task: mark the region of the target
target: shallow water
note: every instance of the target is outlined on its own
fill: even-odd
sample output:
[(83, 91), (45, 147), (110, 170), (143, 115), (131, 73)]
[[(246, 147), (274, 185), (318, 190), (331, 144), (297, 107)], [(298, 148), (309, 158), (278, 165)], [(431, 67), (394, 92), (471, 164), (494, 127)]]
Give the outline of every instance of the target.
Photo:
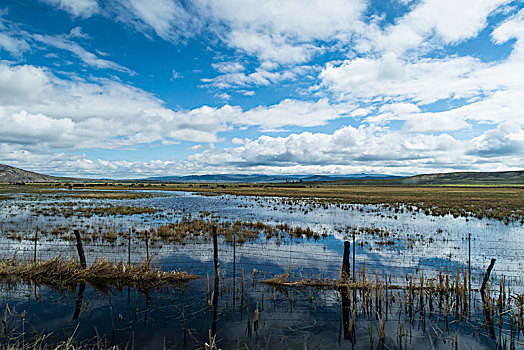
[[(0, 296), (16, 315), (27, 311), (25, 330), (33, 329), (38, 333), (53, 333), (51, 339), (65, 339), (73, 333), (78, 340), (140, 347), (197, 348), (209, 341), (209, 330), (215, 325), (220, 348), (236, 348), (241, 345), (281, 348), (315, 348), (348, 347), (353, 339), (356, 345), (369, 347), (371, 339), (378, 339), (377, 316), (360, 311), (356, 313), (356, 327), (351, 339), (345, 339), (345, 317), (340, 292), (332, 290), (303, 289), (280, 291), (259, 283), (253, 283), (291, 269), (291, 280), (320, 277), (334, 279), (340, 276), (344, 240), (355, 241), (356, 273), (365, 266), (368, 276), (387, 275), (391, 283), (406, 283), (405, 275), (424, 271), (425, 276), (436, 275), (440, 269), (464, 269), (471, 263), (472, 286), (477, 287), (491, 258), (498, 259), (491, 276), (495, 282), (504, 274), (513, 293), (523, 291), (524, 255), (521, 248), (524, 241), (524, 227), (517, 223), (506, 224), (493, 220), (446, 216), (436, 217), (404, 208), (396, 211), (386, 206), (330, 204), (321, 201), (233, 196), (207, 196), (183, 192), (161, 192), (162, 196), (129, 200), (66, 199), (76, 206), (114, 205), (149, 206), (160, 209), (159, 213), (121, 216), (48, 216), (35, 214), (36, 208), (50, 207), (65, 199), (54, 194), (37, 196), (20, 194), (15, 199), (0, 201), (0, 244), (3, 257), (33, 258), (35, 244), (30, 239), (38, 229), (41, 233), (37, 245), (37, 258), (45, 260), (60, 254), (65, 257), (76, 256), (75, 244), (47, 233), (57, 225), (87, 229), (111, 226), (118, 232), (145, 229), (190, 216), (219, 221), (259, 221), (274, 225), (281, 223), (309, 228), (325, 236), (318, 239), (278, 238), (266, 239), (262, 234), (258, 239), (233, 246), (219, 237), (220, 283), (216, 309), (207, 293), (206, 274), (213, 275), (213, 249), (209, 238), (203, 236), (184, 244), (159, 241), (148, 246), (153, 265), (165, 270), (180, 269), (200, 275), (201, 279), (180, 287), (172, 287), (143, 294), (133, 289), (103, 293), (86, 286), (77, 320), (72, 320), (76, 310), (78, 291), (57, 291), (44, 287), (2, 285)], [(424, 318), (424, 327), (420, 317), (398, 316), (400, 305), (392, 306), (389, 320), (385, 322), (386, 344), (398, 348), (399, 318), (410, 333), (403, 341), (408, 347), (416, 348), (433, 341), (436, 347), (454, 347), (455, 336), (461, 346), (490, 348), (496, 343), (482, 327), (482, 310), (478, 305), (470, 311), (468, 326), (448, 319), (447, 330), (442, 310)], [(121, 236), (113, 244), (105, 241), (84, 242), (88, 264), (98, 258), (107, 258), (114, 261), (129, 260), (128, 241)], [(145, 241), (132, 237), (130, 262), (141, 262), (146, 256)], [(253, 320), (256, 303), (261, 316), (256, 331)], [(371, 232), (375, 227), (389, 233), (387, 239)], [(20, 316), (13, 316), (12, 329), (20, 330)], [(7, 238), (14, 231), (22, 233), (22, 240)], [(241, 291), (241, 268), (245, 274), (244, 292)], [(357, 228), (366, 228), (363, 233), (351, 234)], [(213, 323), (213, 308), (217, 315)], [(498, 330), (497, 337), (505, 332)]]

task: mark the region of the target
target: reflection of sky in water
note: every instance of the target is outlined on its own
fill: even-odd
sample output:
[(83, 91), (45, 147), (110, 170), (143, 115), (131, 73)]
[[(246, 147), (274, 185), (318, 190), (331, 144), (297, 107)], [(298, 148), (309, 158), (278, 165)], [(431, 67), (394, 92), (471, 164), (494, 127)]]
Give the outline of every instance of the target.
[[(33, 216), (31, 207), (37, 198), (0, 201), (0, 244), (3, 248), (2, 255), (32, 258), (34, 243), (27, 240), (20, 241), (5, 238), (14, 229), (30, 233), (37, 227), (49, 230), (57, 224), (80, 227), (112, 225), (118, 230), (127, 230), (130, 225), (139, 229), (166, 222), (191, 213), (195, 218), (204, 211), (213, 213), (217, 220), (261, 221), (272, 224), (285, 223), (291, 226), (301, 225), (329, 235), (316, 241), (303, 239), (267, 240), (262, 237), (256, 241), (237, 245), (233, 257), (233, 247), (219, 238), (219, 258), (223, 284), (220, 290), (217, 330), (222, 348), (236, 347), (240, 344), (270, 346), (274, 348), (296, 347), (303, 344), (312, 348), (349, 347), (349, 343), (340, 336), (341, 306), (339, 292), (327, 290), (292, 290), (282, 293), (260, 284), (252, 285), (253, 268), (258, 281), (291, 268), (291, 278), (314, 277), (338, 278), (344, 239), (353, 240), (345, 231), (346, 227), (375, 227), (388, 230), (395, 242), (393, 246), (377, 244), (381, 240), (368, 234), (356, 236), (356, 263), (368, 269), (367, 276), (372, 279), (375, 272), (394, 275), (393, 281), (401, 282), (407, 272), (412, 273), (423, 264), (426, 277), (441, 266), (464, 268), (467, 264), (468, 232), (472, 237), (472, 269), (479, 277), (491, 258), (497, 258), (494, 275), (503, 273), (522, 277), (524, 259), (519, 252), (524, 233), (523, 226), (515, 224), (505, 225), (498, 221), (427, 216), (422, 213), (394, 212), (374, 206), (311, 206), (300, 200), (290, 206), (275, 198), (259, 199), (229, 196), (204, 196), (178, 192), (170, 196), (132, 200), (71, 200), (84, 205), (111, 203), (115, 205), (145, 205), (165, 209), (168, 217), (157, 218), (153, 216), (72, 218)], [(65, 339), (76, 330), (78, 339), (96, 339), (97, 332), (110, 343), (128, 344), (133, 338), (137, 347), (161, 348), (163, 343), (170, 347), (184, 346), (184, 322), (189, 330), (185, 332), (187, 348), (201, 347), (207, 340), (213, 313), (208, 309), (206, 291), (206, 272), (212, 276), (213, 254), (210, 240), (201, 239), (183, 244), (158, 242), (150, 247), (154, 265), (166, 269), (179, 268), (205, 277), (180, 288), (167, 288), (162, 291), (152, 291), (147, 297), (133, 290), (113, 291), (105, 294), (87, 287), (83, 300), (79, 320), (73, 320), (76, 292), (61, 292), (21, 285), (14, 289), (0, 283), (1, 304), (8, 303), (15, 314), (27, 309), (27, 322), (42, 332), (54, 332), (57, 339)], [(114, 244), (85, 242), (88, 263), (97, 258), (128, 261), (127, 240)], [(74, 242), (53, 241), (50, 236), (38, 241), (38, 256), (43, 260), (60, 254), (65, 257), (77, 256)], [(358, 314), (357, 346), (369, 343), (369, 326), (376, 328), (376, 317)], [(491, 346), (485, 338), (470, 338), (471, 330), (458, 327), (460, 344), (481, 349)], [(145, 242), (133, 240), (131, 260), (137, 263), (145, 258)], [(413, 329), (412, 348), (427, 343), (427, 333), (415, 325)], [(386, 322), (386, 332), (394, 345), (397, 319)], [(260, 312), (259, 330), (254, 332), (252, 318), (258, 301)], [(240, 268), (245, 272), (245, 296), (240, 297)], [(435, 317), (433, 321), (436, 328), (445, 329), (441, 318)], [(37, 205), (51, 205), (56, 199), (51, 196)], [(233, 265), (236, 278), (233, 286)], [(441, 346), (452, 347), (449, 341)], [(454, 336), (456, 327), (448, 333)]]
[[(269, 273), (281, 273), (291, 266), (293, 270), (335, 278), (341, 259), (344, 239), (353, 240), (345, 228), (373, 227), (385, 229), (391, 233), (390, 237), (379, 239), (368, 234), (356, 236), (356, 261), (358, 266), (365, 265), (369, 271), (397, 275), (414, 272), (421, 267), (426, 271), (447, 267), (453, 270), (466, 268), (468, 263), (468, 234), (471, 234), (472, 272), (478, 276), (483, 273), (491, 258), (498, 259), (493, 272), (494, 277), (504, 274), (510, 278), (523, 278), (524, 256), (519, 249), (524, 241), (524, 227), (519, 224), (506, 224), (493, 220), (480, 220), (473, 218), (434, 217), (405, 210), (396, 212), (380, 206), (358, 205), (323, 205), (319, 202), (312, 205), (310, 200), (295, 200), (221, 195), (211, 196), (180, 192), (170, 192), (170, 196), (165, 196), (165, 192), (159, 191), (163, 196), (133, 200), (99, 200), (67, 198), (63, 199), (84, 205), (101, 204), (150, 206), (164, 209), (167, 217), (157, 218), (153, 215), (79, 218), (31, 216), (36, 197), (30, 194), (25, 201), (23, 195), (15, 201), (4, 201), (0, 211), (2, 237), (0, 243), (8, 254), (31, 257), (34, 247), (33, 242), (4, 239), (8, 232), (13, 229), (30, 233), (36, 227), (52, 229), (56, 224), (74, 227), (112, 226), (117, 230), (126, 230), (131, 226), (141, 229), (167, 222), (185, 215), (197, 217), (203, 212), (210, 212), (216, 220), (228, 220), (261, 221), (272, 224), (286, 223), (291, 226), (299, 225), (330, 236), (317, 241), (304, 239), (279, 242), (262, 240), (237, 246), (237, 264)], [(182, 245), (158, 241), (151, 249), (155, 263), (165, 268), (183, 267), (199, 274), (212, 270), (212, 252), (210, 242), (202, 241)], [(115, 260), (127, 260), (127, 242), (118, 242), (114, 245), (103, 243), (86, 243), (86, 251), (89, 260), (106, 257)], [(75, 251), (73, 242), (60, 242), (41, 240), (39, 244), (39, 258), (56, 256), (57, 249), (63, 256), (74, 256)], [(220, 243), (220, 257), (224, 268), (232, 264), (232, 246)], [(144, 242), (134, 240), (132, 244), (132, 261), (141, 261), (145, 256)], [(38, 206), (52, 205), (57, 199), (53, 195), (39, 197)], [(387, 240), (392, 240), (394, 245), (378, 244)]]
[[(12, 312), (10, 328), (20, 329), (20, 312), (26, 311), (26, 328), (51, 335), (50, 340), (64, 340), (74, 333), (77, 338), (95, 344), (99, 335), (107, 345), (118, 344), (124, 347), (134, 342), (135, 348), (149, 348), (156, 349), (169, 348), (201, 348), (208, 339), (208, 333), (213, 323), (213, 310), (207, 305), (206, 280), (202, 279), (190, 283), (184, 287), (167, 287), (144, 295), (133, 289), (113, 290), (107, 293), (101, 293), (87, 286), (80, 305), (76, 301), (77, 291), (55, 291), (40, 287), (35, 291), (32, 287), (20, 286), (18, 291), (5, 294), (2, 287), (0, 294), (2, 305), (8, 302)], [(254, 348), (258, 345), (264, 348), (296, 348), (305, 344), (310, 348), (348, 348), (351, 342), (343, 337), (342, 323), (342, 306), (338, 292), (327, 290), (290, 290), (282, 292), (260, 284), (253, 285), (247, 273), (243, 295), (238, 277), (234, 288), (232, 279), (223, 279), (220, 283), (216, 323), (217, 337), (221, 349), (237, 348), (239, 343)], [(418, 319), (412, 325), (404, 312), (401, 319), (411, 334), (410, 347), (415, 348), (426, 345), (431, 327), (446, 330), (442, 314), (437, 312), (431, 318), (426, 314), (428, 327), (423, 329)], [(438, 348), (452, 348), (449, 340), (457, 329), (460, 342), (481, 349), (491, 347), (486, 337), (471, 337), (471, 329), (458, 322), (449, 324), (450, 330), (443, 333), (448, 339), (445, 345), (440, 337), (432, 336)], [(374, 314), (364, 314), (359, 307), (356, 320), (356, 332), (357, 347), (369, 347), (369, 327), (376, 329), (377, 321)], [(395, 348), (398, 327), (399, 311), (395, 305), (385, 323), (389, 346)], [(480, 323), (480, 309), (476, 309), (469, 321), (477, 327)], [(259, 308), (259, 328), (255, 331), (253, 320), (255, 308)], [(78, 304), (81, 311), (77, 320), (73, 319)]]

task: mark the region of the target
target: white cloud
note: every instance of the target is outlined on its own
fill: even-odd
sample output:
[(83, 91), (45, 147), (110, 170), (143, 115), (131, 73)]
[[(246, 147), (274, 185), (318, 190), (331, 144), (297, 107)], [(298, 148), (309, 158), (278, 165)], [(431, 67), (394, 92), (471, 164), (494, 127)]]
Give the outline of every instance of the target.
[[(219, 168), (225, 171), (236, 169), (248, 172), (289, 173), (326, 173), (379, 172), (400, 174), (418, 172), (422, 173), (463, 169), (487, 170), (515, 168), (521, 167), (524, 160), (524, 129), (516, 125), (501, 126), (495, 130), (489, 130), (471, 142), (467, 140), (458, 140), (445, 133), (437, 136), (384, 129), (372, 125), (355, 128), (347, 126), (337, 130), (332, 134), (306, 132), (285, 137), (276, 137), (262, 136), (255, 140), (240, 140), (240, 147), (209, 150), (188, 157), (189, 162), (198, 168)], [(502, 154), (504, 158), (496, 158)]]
[(297, 125), (307, 127), (325, 125), (328, 121), (348, 116), (347, 114), (353, 107), (347, 104), (331, 105), (327, 99), (321, 99), (315, 102), (300, 101), (289, 99), (285, 99), (278, 104), (270, 106), (260, 106), (247, 111), (240, 116), (237, 123), (247, 125), (260, 125), (267, 129), (279, 128), (285, 126)]
[(218, 89), (235, 88), (242, 87), (240, 88), (266, 86), (285, 81), (292, 81), (299, 77), (303, 79), (307, 77), (310, 73), (314, 71), (315, 67), (299, 66), (293, 67), (279, 71), (268, 71), (261, 67), (256, 68), (252, 73), (246, 73), (239, 67), (233, 66), (223, 67), (221, 64), (219, 67), (224, 74), (219, 75), (214, 78), (204, 78), (200, 80), (206, 85), (210, 85)]
[(174, 69), (172, 71), (172, 75), (171, 79), (174, 80), (183, 78), (183, 76), (178, 72)]
[(222, 94), (215, 95), (219, 98), (226, 101), (231, 99), (231, 96), (229, 94), (225, 93), (220, 93)]
[(255, 91), (249, 90), (239, 90), (237, 91), (245, 96), (253, 96), (255, 95)]
[(58, 119), (50, 118), (42, 114), (30, 114), (25, 111), (11, 115), (0, 116), (3, 127), (0, 136), (0, 142), (15, 143), (21, 142), (26, 144), (31, 143), (37, 144), (44, 142), (58, 148), (65, 147), (72, 147), (76, 141), (69, 137), (74, 125), (70, 118), (66, 118)]
[(512, 54), (514, 56), (523, 54), (524, 42), (524, 8), (515, 15), (511, 17), (505, 21), (492, 32), (491, 36), (493, 41), (498, 44), (502, 44), (513, 38), (517, 39), (517, 44)]
[(392, 52), (399, 55), (407, 50), (415, 48), (419, 50), (443, 43), (452, 44), (474, 37), (486, 27), (488, 17), (502, 5), (511, 2), (508, 0), (423, 0), (394, 24), (382, 30), (377, 27), (369, 26), (361, 39), (371, 48), (375, 48), (383, 52)]
[(23, 52), (29, 49), (29, 46), (25, 40), (21, 39), (15, 38), (5, 33), (0, 32), (0, 48), (1, 48), (17, 56), (18, 56)]
[(85, 49), (77, 43), (68, 39), (63, 35), (59, 35), (51, 36), (47, 35), (33, 34), (32, 38), (44, 44), (52, 46), (56, 48), (68, 51), (72, 53), (79, 58), (85, 63), (91, 66), (102, 69), (112, 69), (131, 74), (135, 74), (133, 71), (116, 63), (115, 62), (100, 58)]
[(509, 156), (516, 154), (523, 155), (524, 153), (524, 131), (519, 124), (506, 122), (498, 125), (496, 129), (486, 131), (484, 134), (471, 140), (469, 149), (467, 150), (467, 154), (474, 155), (483, 158), (492, 158), (501, 159), (502, 157)]
[[(26, 120), (34, 120), (55, 126), (67, 120), (68, 126), (66, 132), (70, 138), (75, 140), (74, 148), (84, 148), (88, 147), (105, 148), (129, 147), (141, 143), (148, 143), (158, 141), (181, 140), (209, 142), (216, 140), (216, 133), (224, 129), (223, 122), (215, 117), (208, 118), (200, 111), (178, 112), (165, 108), (162, 101), (142, 90), (117, 82), (99, 79), (94, 83), (79, 79), (70, 81), (60, 79), (44, 69), (31, 66), (10, 66), (0, 63), (0, 112), (1, 124), (13, 124), (14, 117), (25, 115)], [(9, 142), (27, 144), (32, 130), (27, 122), (19, 124), (25, 119), (18, 117), (20, 137)], [(34, 137), (31, 142), (43, 142), (55, 136), (53, 127), (38, 129), (42, 132)]]
[(419, 107), (414, 104), (410, 103), (394, 103), (392, 104), (385, 104), (380, 107), (379, 110), (381, 113), (390, 112), (397, 115), (408, 114), (415, 113), (420, 111)]
[(76, 17), (88, 18), (99, 12), (100, 8), (96, 0), (42, 0), (42, 1), (65, 11)]
[(81, 27), (78, 26), (71, 29), (68, 35), (68, 37), (73, 38), (89, 39), (90, 37), (89, 35), (83, 32)]
[(322, 82), (322, 86), (336, 93), (342, 98), (357, 98), (369, 100), (382, 96), (401, 101), (406, 99), (427, 104), (441, 99), (454, 98), (465, 98), (477, 95), (480, 91), (496, 89), (499, 85), (492, 81), (480, 81), (475, 74), (481, 70), (489, 67), (473, 57), (454, 57), (443, 59), (433, 59), (427, 58), (412, 62), (402, 60), (393, 55), (387, 55), (380, 58), (357, 58), (345, 61), (339, 65), (328, 63), (319, 75)]
[[(33, 137), (32, 143), (44, 143), (54, 136), (59, 140), (75, 140), (72, 148), (112, 148), (133, 147), (141, 143), (190, 141), (211, 143), (219, 141), (217, 134), (235, 127), (250, 126), (258, 126), (262, 128), (277, 128), (290, 125), (307, 126), (323, 125), (330, 120), (346, 116), (347, 105), (331, 106), (326, 99), (314, 102), (287, 100), (273, 106), (260, 106), (244, 112), (240, 107), (226, 105), (219, 107), (204, 106), (191, 110), (174, 111), (165, 107), (163, 102), (147, 92), (125, 84), (104, 79), (89, 81), (80, 79), (70, 80), (60, 79), (45, 69), (32, 66), (12, 66), (0, 63), (0, 116), (2, 124), (7, 123), (18, 126), (20, 137), (9, 139), (11, 143), (27, 144), (29, 138)], [(28, 126), (28, 119), (50, 126), (40, 128), (40, 134)], [(58, 138), (53, 128), (59, 125), (64, 128), (63, 134), (68, 137)], [(18, 124), (12, 124), (16, 118)]]
[(472, 126), (463, 119), (458, 119), (446, 114), (438, 113), (433, 114), (424, 114), (414, 115), (405, 118), (406, 120), (403, 126), (403, 130), (414, 133), (415, 132), (433, 132), (454, 131), (469, 128)]
[(235, 73), (243, 71), (245, 68), (241, 63), (237, 62), (216, 62), (218, 63), (213, 63), (212, 66), (213, 68), (221, 73), (226, 73), (224, 74), (231, 73)]
[(118, 20), (122, 22), (130, 25), (147, 36), (151, 38), (153, 33), (165, 40), (175, 43), (188, 37), (193, 37), (202, 25), (199, 16), (194, 14), (190, 14), (186, 9), (179, 1), (167, 0), (146, 1), (138, 0), (119, 0), (111, 4), (115, 7), (114, 11)]
[(201, 13), (215, 21), (213, 26), (228, 45), (255, 56), (262, 60), (286, 63), (301, 63), (307, 61), (317, 49), (312, 44), (317, 40), (330, 40), (349, 36), (352, 28), (356, 26), (365, 7), (365, 2), (358, 0), (345, 1), (341, 0), (312, 0), (308, 1), (292, 0), (274, 0), (262, 2), (255, 0), (196, 0)]

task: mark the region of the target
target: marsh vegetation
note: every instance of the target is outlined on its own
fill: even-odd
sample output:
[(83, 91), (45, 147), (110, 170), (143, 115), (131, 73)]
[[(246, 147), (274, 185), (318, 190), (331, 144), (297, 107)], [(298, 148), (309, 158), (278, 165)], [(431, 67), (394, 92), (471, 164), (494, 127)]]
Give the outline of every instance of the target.
[[(138, 347), (199, 348), (213, 339), (219, 348), (238, 347), (331, 347), (416, 348), (429, 345), (447, 348), (469, 346), (513, 348), (522, 346), (523, 259), (521, 247), (524, 242), (522, 188), (381, 188), (375, 187), (341, 188), (228, 186), (148, 185), (110, 185), (89, 187), (5, 186), (0, 188), (0, 243), (2, 254), (0, 268), (2, 301), (9, 310), (5, 316), (6, 337), (15, 349), (44, 339), (47, 344), (63, 344), (67, 341), (78, 347), (125, 347), (133, 341)], [(219, 280), (213, 283), (213, 225), (218, 237)], [(87, 268), (78, 267), (75, 230), (86, 249)], [(483, 297), (479, 291), (490, 258), (498, 259)], [(350, 273), (341, 278), (345, 241), (351, 246)], [(70, 307), (76, 315), (73, 323), (67, 315)], [(138, 335), (150, 333), (154, 323), (155, 336)], [(56, 319), (51, 324), (41, 314)], [(102, 324), (94, 332), (92, 324)]]

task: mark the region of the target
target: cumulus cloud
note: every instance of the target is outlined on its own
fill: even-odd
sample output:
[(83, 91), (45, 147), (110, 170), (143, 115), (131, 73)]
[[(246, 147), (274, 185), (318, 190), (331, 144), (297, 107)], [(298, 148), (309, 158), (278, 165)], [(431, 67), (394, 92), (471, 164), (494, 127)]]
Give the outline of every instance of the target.
[(72, 121), (68, 118), (56, 119), (48, 117), (42, 114), (30, 114), (25, 111), (20, 112), (12, 115), (0, 116), (0, 120), (2, 120), (2, 132), (0, 135), (0, 142), (11, 143), (30, 143), (34, 144), (43, 143), (50, 144), (55, 147), (72, 147), (75, 141), (67, 137), (74, 126)]
[[(0, 63), (0, 100), (2, 124), (6, 125), (12, 123), (14, 119), (21, 121), (21, 116), (51, 123), (67, 120), (72, 125), (66, 130), (75, 141), (75, 147), (95, 147), (110, 148), (131, 146), (140, 143), (148, 143), (173, 138), (179, 141), (184, 140), (202, 142), (214, 142), (217, 132), (224, 129), (220, 120), (207, 118), (199, 110), (191, 113), (173, 111), (164, 107), (162, 102), (149, 93), (125, 84), (105, 79), (99, 79), (94, 82), (79, 79), (73, 80), (62, 80), (45, 69), (32, 66), (11, 66)], [(51, 127), (41, 131), (49, 133), (48, 137), (53, 137), (55, 131)], [(25, 143), (27, 138), (20, 137), (10, 142)], [(24, 123), (26, 128), (32, 123)]]
[(370, 101), (379, 96), (383, 96), (402, 101), (407, 99), (425, 104), (431, 103), (441, 99), (454, 98), (466, 98), (476, 95), (483, 90), (489, 91), (498, 87), (497, 82), (479, 79), (478, 75), (489, 66), (472, 57), (454, 57), (442, 59), (427, 58), (412, 62), (400, 59), (396, 55), (388, 54), (379, 58), (357, 58), (350, 60), (346, 60), (340, 64), (328, 63), (319, 75), (322, 82), (322, 86), (336, 94), (341, 98), (358, 98)]
[[(494, 170), (523, 165), (524, 82), (518, 72), (524, 71), (524, 10), (501, 12), (508, 0), (459, 1), (441, 0), (404, 1), (408, 11), (388, 24), (378, 15), (367, 17), (368, 3), (361, 0), (273, 0), (261, 2), (256, 0), (160, 0), (153, 2), (130, 0), (99, 2), (95, 0), (42, 0), (81, 19), (99, 15), (105, 19), (116, 20), (154, 40), (160, 38), (177, 45), (204, 32), (216, 57), (212, 67), (218, 75), (201, 79), (201, 87), (221, 89), (209, 94), (224, 101), (218, 106), (201, 105), (189, 110), (170, 108), (153, 94), (127, 83), (93, 76), (94, 68), (136, 74), (86, 43), (92, 38), (77, 26), (67, 34), (32, 34), (0, 19), (0, 48), (16, 59), (25, 59), (22, 54), (36, 47), (69, 52), (90, 69), (84, 79), (75, 75), (64, 78), (43, 67), (0, 62), (0, 123), (5, 126), (0, 135), (0, 158), (23, 164), (34, 162), (83, 174), (161, 174), (176, 166), (177, 173), (214, 169), (218, 171), (289, 172), (373, 172), (406, 173), (463, 169)], [(89, 159), (76, 153), (87, 148), (129, 149), (146, 145), (168, 145), (183, 141), (198, 143), (184, 148), (194, 153), (185, 160), (138, 162)], [(512, 53), (497, 61), (486, 61), (479, 57), (446, 53), (445, 49), (475, 37), (486, 28), (495, 13), (502, 14), (495, 28), (491, 27), (491, 45), (509, 45)], [(256, 88), (297, 81), (311, 83), (318, 77), (318, 85), (301, 91), (303, 99), (286, 98), (268, 105), (251, 101), (248, 109), (227, 101), (239, 96), (225, 89), (235, 89), (237, 94), (263, 96)], [(253, 140), (235, 132), (253, 127), (260, 133), (285, 132), (283, 137), (261, 136)], [(313, 132), (291, 133), (292, 127), (311, 128), (328, 125), (332, 133)], [(470, 135), (468, 139), (457, 137), (458, 131), (465, 131)], [(475, 126), (480, 123), (490, 130), (480, 132)], [(231, 148), (224, 148), (220, 143), (229, 139)], [(168, 78), (183, 78), (176, 70)], [(75, 153), (59, 153), (65, 147)], [(308, 66), (313, 58), (319, 58), (315, 65)]]
[(496, 129), (486, 131), (484, 134), (471, 140), (470, 146), (467, 151), (467, 154), (477, 156), (481, 158), (498, 158), (524, 154), (524, 131), (519, 124), (511, 123), (500, 123)]
[[(240, 147), (208, 150), (188, 157), (189, 162), (198, 167), (218, 167), (222, 169), (241, 169), (248, 172), (253, 171), (300, 173), (338, 173), (369, 172), (404, 173), (446, 171), (461, 169), (492, 170), (496, 169), (519, 168), (524, 160), (524, 149), (523, 144), (524, 130), (516, 125), (502, 126), (494, 130), (489, 130), (473, 140), (473, 145), (467, 140), (458, 140), (448, 134), (432, 135), (389, 130), (371, 125), (356, 128), (348, 126), (339, 129), (331, 134), (306, 132), (299, 134), (292, 134), (286, 137), (276, 137), (262, 136), (255, 140), (239, 140)], [(508, 156), (504, 159), (496, 158), (495, 154)], [(489, 161), (480, 160), (483, 158), (493, 158)]]
[[(6, 142), (26, 144), (30, 138), (34, 142), (48, 143), (51, 138), (58, 142), (76, 140), (69, 146), (75, 148), (113, 148), (132, 147), (142, 143), (187, 141), (211, 143), (218, 140), (217, 134), (233, 127), (250, 126), (258, 126), (262, 128), (276, 128), (289, 125), (308, 126), (323, 125), (328, 121), (345, 116), (348, 105), (331, 106), (326, 99), (311, 102), (307, 101), (285, 100), (273, 106), (261, 106), (245, 111), (237, 106), (226, 105), (219, 107), (204, 106), (190, 110), (173, 110), (165, 107), (163, 102), (147, 92), (122, 83), (104, 79), (89, 81), (80, 79), (68, 80), (60, 79), (45, 69), (28, 65), (15, 66), (0, 63), (0, 117), (2, 124), (10, 126), (19, 131), (17, 135), (3, 140)], [(43, 126), (34, 129), (38, 124)]]

